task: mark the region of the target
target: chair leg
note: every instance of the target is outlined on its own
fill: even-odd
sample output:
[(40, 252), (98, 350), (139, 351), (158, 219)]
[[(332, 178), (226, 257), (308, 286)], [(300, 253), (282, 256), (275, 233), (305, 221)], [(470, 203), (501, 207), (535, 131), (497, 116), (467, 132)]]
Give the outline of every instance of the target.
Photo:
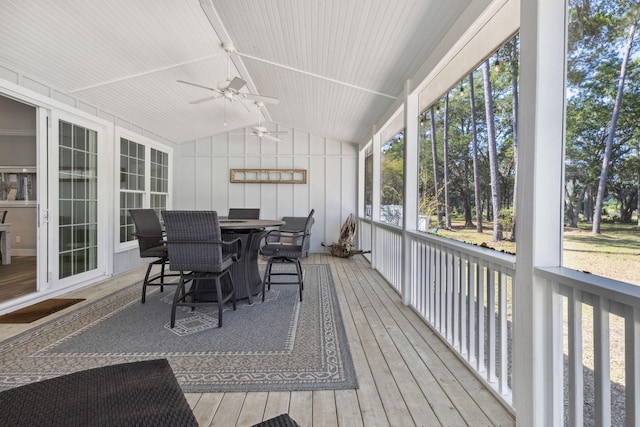
[(222, 325), (223, 311), (223, 300), (222, 293), (220, 276), (216, 276), (215, 280), (217, 296), (218, 314), (218, 325), (219, 329)]
[(296, 258), (295, 263), (296, 261), (296, 271), (297, 269), (299, 287), (300, 301), (302, 301), (303, 287), (303, 273), (301, 264), (299, 258)]
[(174, 296), (174, 300), (172, 305), (171, 318), (170, 327), (174, 329), (175, 323), (175, 319), (177, 304), (181, 297), (180, 294), (184, 295), (185, 291), (184, 286), (185, 288), (185, 283), (183, 275), (181, 271), (179, 282), (176, 290)]
[[(231, 294), (233, 309), (235, 312), (237, 308), (236, 300), (235, 285), (230, 270), (227, 270), (226, 272), (229, 278), (231, 288), (232, 296)], [(251, 305), (251, 298), (249, 301)]]
[(148, 283), (148, 279), (150, 275), (152, 267), (153, 267), (153, 263), (149, 263), (146, 274), (144, 278), (143, 285), (141, 303), (144, 304), (146, 299), (146, 290)]
[(160, 288), (160, 292), (162, 292), (164, 291), (165, 275), (165, 267), (166, 263), (163, 259), (163, 261), (161, 264), (160, 282), (161, 284)]
[(265, 272), (262, 285), (262, 302), (266, 301), (265, 300), (266, 286), (267, 282), (269, 282), (269, 288), (270, 290), (271, 270), (272, 266), (273, 258), (269, 258), (267, 265), (266, 264)]

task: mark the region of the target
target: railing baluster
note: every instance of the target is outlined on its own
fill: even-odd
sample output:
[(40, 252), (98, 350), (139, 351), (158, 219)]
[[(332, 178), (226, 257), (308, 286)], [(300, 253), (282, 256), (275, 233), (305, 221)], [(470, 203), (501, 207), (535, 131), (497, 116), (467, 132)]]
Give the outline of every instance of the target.
[(415, 306), (419, 313), (423, 313), (423, 302), (422, 298), (423, 286), (422, 279), (424, 276), (424, 265), (422, 256), (423, 246), (414, 240), (412, 243), (413, 257), (413, 265), (417, 267), (412, 270), (412, 281), (411, 279), (412, 301), (409, 302)]
[(453, 338), (453, 268), (453, 255), (449, 250), (445, 250), (445, 263), (446, 285), (445, 289), (446, 305), (446, 333), (447, 340), (451, 342)]
[(487, 274), (488, 278), (487, 285), (487, 318), (488, 328), (487, 339), (488, 343), (487, 378), (488, 382), (495, 382), (496, 378), (496, 319), (495, 304), (496, 300), (495, 291), (495, 277), (496, 273), (493, 268), (487, 267)]
[(640, 422), (640, 398), (639, 394), (640, 388), (640, 308), (627, 306), (625, 316), (625, 367), (626, 373), (625, 408), (626, 426), (637, 426)]
[(442, 270), (440, 266), (440, 262), (441, 252), (439, 247), (434, 247), (434, 274), (435, 278), (433, 286), (434, 286), (434, 305), (435, 309), (434, 318), (434, 325), (437, 330), (441, 331), (440, 325), (441, 299), (440, 291), (441, 287), (441, 280)]
[(429, 247), (428, 266), (429, 264), (428, 286), (429, 296), (429, 314), (428, 319), (433, 326), (435, 323), (435, 282), (436, 278), (435, 273), (435, 249), (431, 244)]
[(609, 308), (608, 299), (604, 297), (597, 297), (593, 307), (594, 337), (594, 368), (595, 414), (595, 421), (596, 425), (601, 426), (610, 425), (611, 413), (610, 361), (609, 318)]
[(509, 346), (508, 333), (508, 316), (507, 293), (508, 284), (507, 283), (507, 275), (500, 270), (499, 272), (498, 289), (499, 343), (499, 360), (498, 379), (499, 383), (498, 388), (500, 394), (506, 394), (510, 393), (508, 382), (508, 368), (509, 364), (508, 355)]
[(460, 354), (468, 360), (469, 359), (468, 346), (467, 322), (469, 321), (467, 308), (469, 295), (468, 291), (469, 279), (469, 261), (467, 256), (461, 253), (461, 258), (460, 273), (461, 277), (460, 290), (461, 294), (460, 303)]
[(545, 338), (549, 346), (544, 358), (548, 365), (544, 374), (550, 377), (551, 389), (549, 393), (550, 402), (551, 402), (548, 420), (552, 420), (550, 425), (562, 425), (564, 412), (563, 389), (564, 376), (563, 331), (563, 298), (559, 291), (560, 285), (547, 280), (547, 287), (546, 291), (549, 298), (544, 311), (546, 318), (545, 327), (547, 332)]
[(576, 289), (570, 288), (567, 304), (568, 332), (568, 395), (569, 399), (568, 412), (569, 425), (576, 426), (583, 426), (583, 386), (584, 382), (583, 371), (582, 328), (582, 293)]
[(460, 290), (460, 258), (456, 252), (452, 252), (452, 279), (453, 287), (452, 291), (453, 299), (453, 311), (452, 338), (454, 347), (460, 351), (461, 348), (459, 331), (460, 325), (460, 303), (461, 299)]
[(485, 363), (485, 305), (484, 301), (485, 295), (485, 286), (486, 270), (484, 266), (478, 266), (477, 279), (477, 291), (476, 312), (477, 318), (476, 322), (477, 328), (476, 344), (477, 352), (477, 368), (478, 372), (482, 373), (486, 372)]
[(468, 361), (473, 365), (477, 359), (476, 354), (476, 337), (477, 333), (476, 326), (475, 303), (475, 298), (477, 285), (478, 267), (475, 258), (470, 258), (469, 263), (469, 275), (470, 277), (468, 291), (469, 291), (468, 304), (468, 320), (469, 318), (468, 327)]

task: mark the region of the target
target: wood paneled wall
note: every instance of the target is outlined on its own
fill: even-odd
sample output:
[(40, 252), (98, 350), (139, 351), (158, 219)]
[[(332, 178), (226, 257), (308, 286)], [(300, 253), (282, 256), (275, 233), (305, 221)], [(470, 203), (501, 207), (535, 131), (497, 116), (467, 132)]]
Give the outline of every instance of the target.
[[(357, 146), (349, 142), (342, 142), (279, 126), (278, 130), (287, 132), (280, 135), (282, 142), (275, 142), (250, 136), (250, 128), (227, 132), (179, 145), (174, 152), (175, 157), (173, 209), (188, 209), (217, 210), (220, 215), (226, 215), (230, 207), (260, 207), (262, 218), (280, 218), (284, 216), (306, 216), (311, 208), (315, 209), (315, 223), (312, 230), (311, 251), (315, 252), (324, 251), (320, 243), (337, 241), (341, 225), (350, 213), (356, 213), (357, 193)], [(267, 169), (307, 169), (307, 184), (245, 184), (229, 182), (229, 170), (238, 168)]]

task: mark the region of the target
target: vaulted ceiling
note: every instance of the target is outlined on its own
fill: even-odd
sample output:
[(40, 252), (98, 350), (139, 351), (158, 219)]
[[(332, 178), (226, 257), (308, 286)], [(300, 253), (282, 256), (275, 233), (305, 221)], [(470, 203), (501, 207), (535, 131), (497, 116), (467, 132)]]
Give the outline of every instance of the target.
[[(37, 0), (2, 0), (0, 4), (0, 66), (19, 72), (22, 77), (50, 86), (87, 104), (126, 120), (151, 132), (178, 143), (256, 124), (258, 120), (258, 106), (248, 100), (229, 100), (222, 98), (196, 104), (189, 102), (216, 94), (211, 90), (177, 82), (183, 80), (214, 88), (237, 76), (248, 82), (243, 91), (278, 98), (278, 104), (265, 104), (262, 120), (342, 141), (361, 142), (369, 138), (373, 125), (380, 122), (403, 94), (405, 81), (415, 76), (471, 5), (471, 0), (102, 0), (63, 0), (52, 2)], [(236, 48), (228, 56), (223, 45)]]

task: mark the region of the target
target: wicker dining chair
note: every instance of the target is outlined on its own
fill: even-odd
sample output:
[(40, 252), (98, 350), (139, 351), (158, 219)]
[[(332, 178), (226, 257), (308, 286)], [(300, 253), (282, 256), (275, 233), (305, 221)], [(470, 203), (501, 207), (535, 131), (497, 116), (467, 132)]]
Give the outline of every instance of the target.
[[(177, 289), (174, 298), (171, 315), (171, 327), (175, 327), (176, 308), (180, 306), (188, 306), (194, 310), (198, 306), (218, 306), (218, 327), (222, 326), (224, 305), (231, 300), (233, 304), (233, 310), (236, 310), (235, 286), (230, 270), (231, 266), (240, 259), (242, 241), (238, 238), (223, 242), (217, 212), (213, 211), (162, 211), (166, 232), (166, 241), (168, 248), (170, 271), (179, 271), (180, 277)], [(223, 291), (222, 281), (224, 277), (228, 278), (225, 295)], [(222, 248), (233, 248), (238, 252), (227, 252)], [(191, 284), (188, 291), (185, 285)]]
[[(164, 270), (168, 262), (168, 253), (166, 245), (164, 243), (164, 236), (161, 224), (157, 214), (153, 209), (130, 209), (129, 212), (134, 223), (135, 231), (133, 234), (137, 238), (139, 249), (140, 257), (145, 258), (155, 258), (149, 264), (143, 282), (141, 302), (144, 304), (146, 299), (147, 286), (159, 286), (162, 293), (165, 285), (176, 285), (178, 281), (168, 282), (167, 277), (176, 277), (179, 275), (169, 273)], [(154, 265), (159, 265), (161, 270), (156, 275), (150, 275)]]
[[(288, 227), (284, 230), (279, 229), (269, 231), (266, 235), (264, 244), (260, 249), (260, 254), (268, 258), (268, 261), (265, 270), (262, 289), (262, 301), (264, 301), (266, 289), (273, 284), (279, 285), (284, 284), (299, 285), (299, 299), (302, 301), (303, 286), (303, 274), (300, 259), (308, 255), (309, 241), (311, 234), (311, 228), (314, 222), (314, 211), (312, 208), (304, 224), (304, 226), (296, 230)], [(295, 271), (288, 269), (279, 269), (273, 270), (273, 264), (293, 264), (295, 267)], [(273, 278), (278, 276), (296, 276), (295, 280), (287, 281), (278, 281)]]
[(230, 208), (228, 212), (228, 219), (260, 219), (260, 208)]

